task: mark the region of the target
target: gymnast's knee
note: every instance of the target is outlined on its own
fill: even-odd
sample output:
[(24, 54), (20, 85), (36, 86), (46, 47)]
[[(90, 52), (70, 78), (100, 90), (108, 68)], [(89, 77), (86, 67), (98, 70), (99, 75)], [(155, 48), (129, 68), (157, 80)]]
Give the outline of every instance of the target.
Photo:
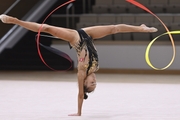
[(43, 24), (42, 26), (42, 30), (43, 32), (47, 32), (48, 33), (49, 32), (49, 28), (50, 28), (48, 24)]
[(123, 27), (126, 25), (124, 24), (116, 24), (118, 25), (113, 25), (112, 32), (112, 34), (115, 34), (121, 32)]

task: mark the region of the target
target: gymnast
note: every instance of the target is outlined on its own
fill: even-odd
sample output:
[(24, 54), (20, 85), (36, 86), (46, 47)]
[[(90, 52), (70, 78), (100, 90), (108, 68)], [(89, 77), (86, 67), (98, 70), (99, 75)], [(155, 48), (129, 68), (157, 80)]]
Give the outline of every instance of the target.
[(53, 26), (46, 24), (41, 24), (33, 22), (19, 20), (18, 18), (13, 17), (6, 15), (2, 14), (4, 15), (0, 15), (0, 20), (4, 23), (11, 24), (15, 24), (34, 32), (38, 32), (41, 26), (42, 26), (41, 32), (47, 33), (66, 41), (77, 51), (77, 55), (78, 63), (77, 67), (78, 73), (77, 71), (78, 87), (79, 91), (78, 92), (78, 108), (76, 113), (75, 114), (71, 114), (68, 116), (81, 116), (82, 114), (82, 110), (83, 100), (88, 98), (87, 93), (89, 93), (95, 90), (96, 86), (96, 79), (95, 72), (99, 69), (98, 60), (98, 56), (97, 51), (93, 43), (93, 39), (98, 39), (104, 37), (108, 35), (119, 33), (134, 32), (148, 32), (148, 33), (157, 31), (157, 29), (153, 27), (147, 27), (147, 26), (143, 24), (139, 26), (136, 26), (124, 24), (111, 25), (95, 26), (88, 27), (77, 30)]

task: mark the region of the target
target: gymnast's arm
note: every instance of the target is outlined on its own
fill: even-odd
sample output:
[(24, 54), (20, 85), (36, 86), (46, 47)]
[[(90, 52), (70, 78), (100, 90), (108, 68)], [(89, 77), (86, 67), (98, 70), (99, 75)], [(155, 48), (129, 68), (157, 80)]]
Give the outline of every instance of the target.
[(84, 80), (86, 76), (85, 77), (86, 73), (82, 70), (79, 70), (77, 74), (78, 78), (78, 87), (79, 85), (78, 89), (79, 87), (78, 100), (78, 112), (75, 114), (71, 114), (68, 116), (81, 116), (82, 107), (84, 98)]

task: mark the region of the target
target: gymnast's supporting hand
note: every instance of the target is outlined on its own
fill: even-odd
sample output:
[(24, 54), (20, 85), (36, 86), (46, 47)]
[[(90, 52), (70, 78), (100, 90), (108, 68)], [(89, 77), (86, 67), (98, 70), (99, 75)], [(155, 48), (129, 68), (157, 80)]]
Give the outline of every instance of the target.
[[(38, 23), (20, 20), (14, 17), (9, 16), (5, 15), (0, 15), (0, 20), (4, 23), (11, 24), (15, 24), (25, 28), (34, 32), (38, 32), (40, 27), (42, 26), (41, 32), (47, 33), (66, 41), (70, 43), (70, 45), (77, 51), (78, 67), (77, 65), (78, 73), (77, 71), (78, 87), (79, 91), (77, 96), (78, 100), (78, 109), (76, 113), (75, 114), (71, 114), (68, 116), (81, 116), (82, 114), (82, 110), (83, 100), (88, 98), (86, 93), (89, 93), (95, 90), (96, 86), (96, 78), (95, 73), (98, 69), (99, 68), (98, 63), (98, 57), (96, 49), (92, 41), (95, 39), (97, 39), (113, 34), (131, 32), (157, 32), (157, 29), (153, 27), (147, 27), (147, 26), (143, 24), (139, 26), (128, 25), (126, 24), (108, 25), (98, 26), (94, 26), (83, 28), (80, 30), (75, 30), (67, 28), (52, 26), (53, 25), (44, 24), (42, 25)], [(85, 43), (85, 40), (89, 40), (87, 41)]]

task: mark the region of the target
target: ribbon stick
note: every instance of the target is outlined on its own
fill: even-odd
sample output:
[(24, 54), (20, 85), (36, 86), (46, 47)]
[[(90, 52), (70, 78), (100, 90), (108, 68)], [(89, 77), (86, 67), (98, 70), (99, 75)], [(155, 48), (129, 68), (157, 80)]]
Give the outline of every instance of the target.
[[(69, 1), (61, 5), (56, 8), (51, 12), (47, 15), (47, 16), (43, 21), (38, 31), (36, 42), (37, 42), (37, 48), (38, 54), (42, 62), (50, 69), (56, 71), (56, 70), (52, 68), (47, 64), (43, 58), (43, 57), (40, 50), (40, 34), (43, 27), (43, 25), (50, 16), (56, 11), (62, 7), (66, 5), (75, 1), (76, 0), (69, 0)], [(68, 60), (71, 62), (71, 66), (68, 70), (72, 67), (72, 61)]]
[[(149, 44), (146, 50), (145, 57), (145, 59), (148, 65), (154, 69), (157, 70), (162, 70), (166, 69), (170, 66), (171, 66), (175, 58), (176, 53), (175, 46), (173, 38), (171, 34), (180, 34), (180, 31), (169, 31), (169, 30), (165, 24), (160, 18), (147, 8), (145, 6), (134, 0), (125, 0), (128, 2), (146, 11), (155, 17), (159, 20), (166, 30), (167, 32), (163, 34), (160, 35), (152, 40)], [(172, 58), (168, 65), (162, 68), (158, 68), (154, 67), (150, 61), (149, 56), (149, 52), (152, 45), (158, 38), (164, 35), (165, 35), (168, 34), (172, 45), (173, 53)]]

